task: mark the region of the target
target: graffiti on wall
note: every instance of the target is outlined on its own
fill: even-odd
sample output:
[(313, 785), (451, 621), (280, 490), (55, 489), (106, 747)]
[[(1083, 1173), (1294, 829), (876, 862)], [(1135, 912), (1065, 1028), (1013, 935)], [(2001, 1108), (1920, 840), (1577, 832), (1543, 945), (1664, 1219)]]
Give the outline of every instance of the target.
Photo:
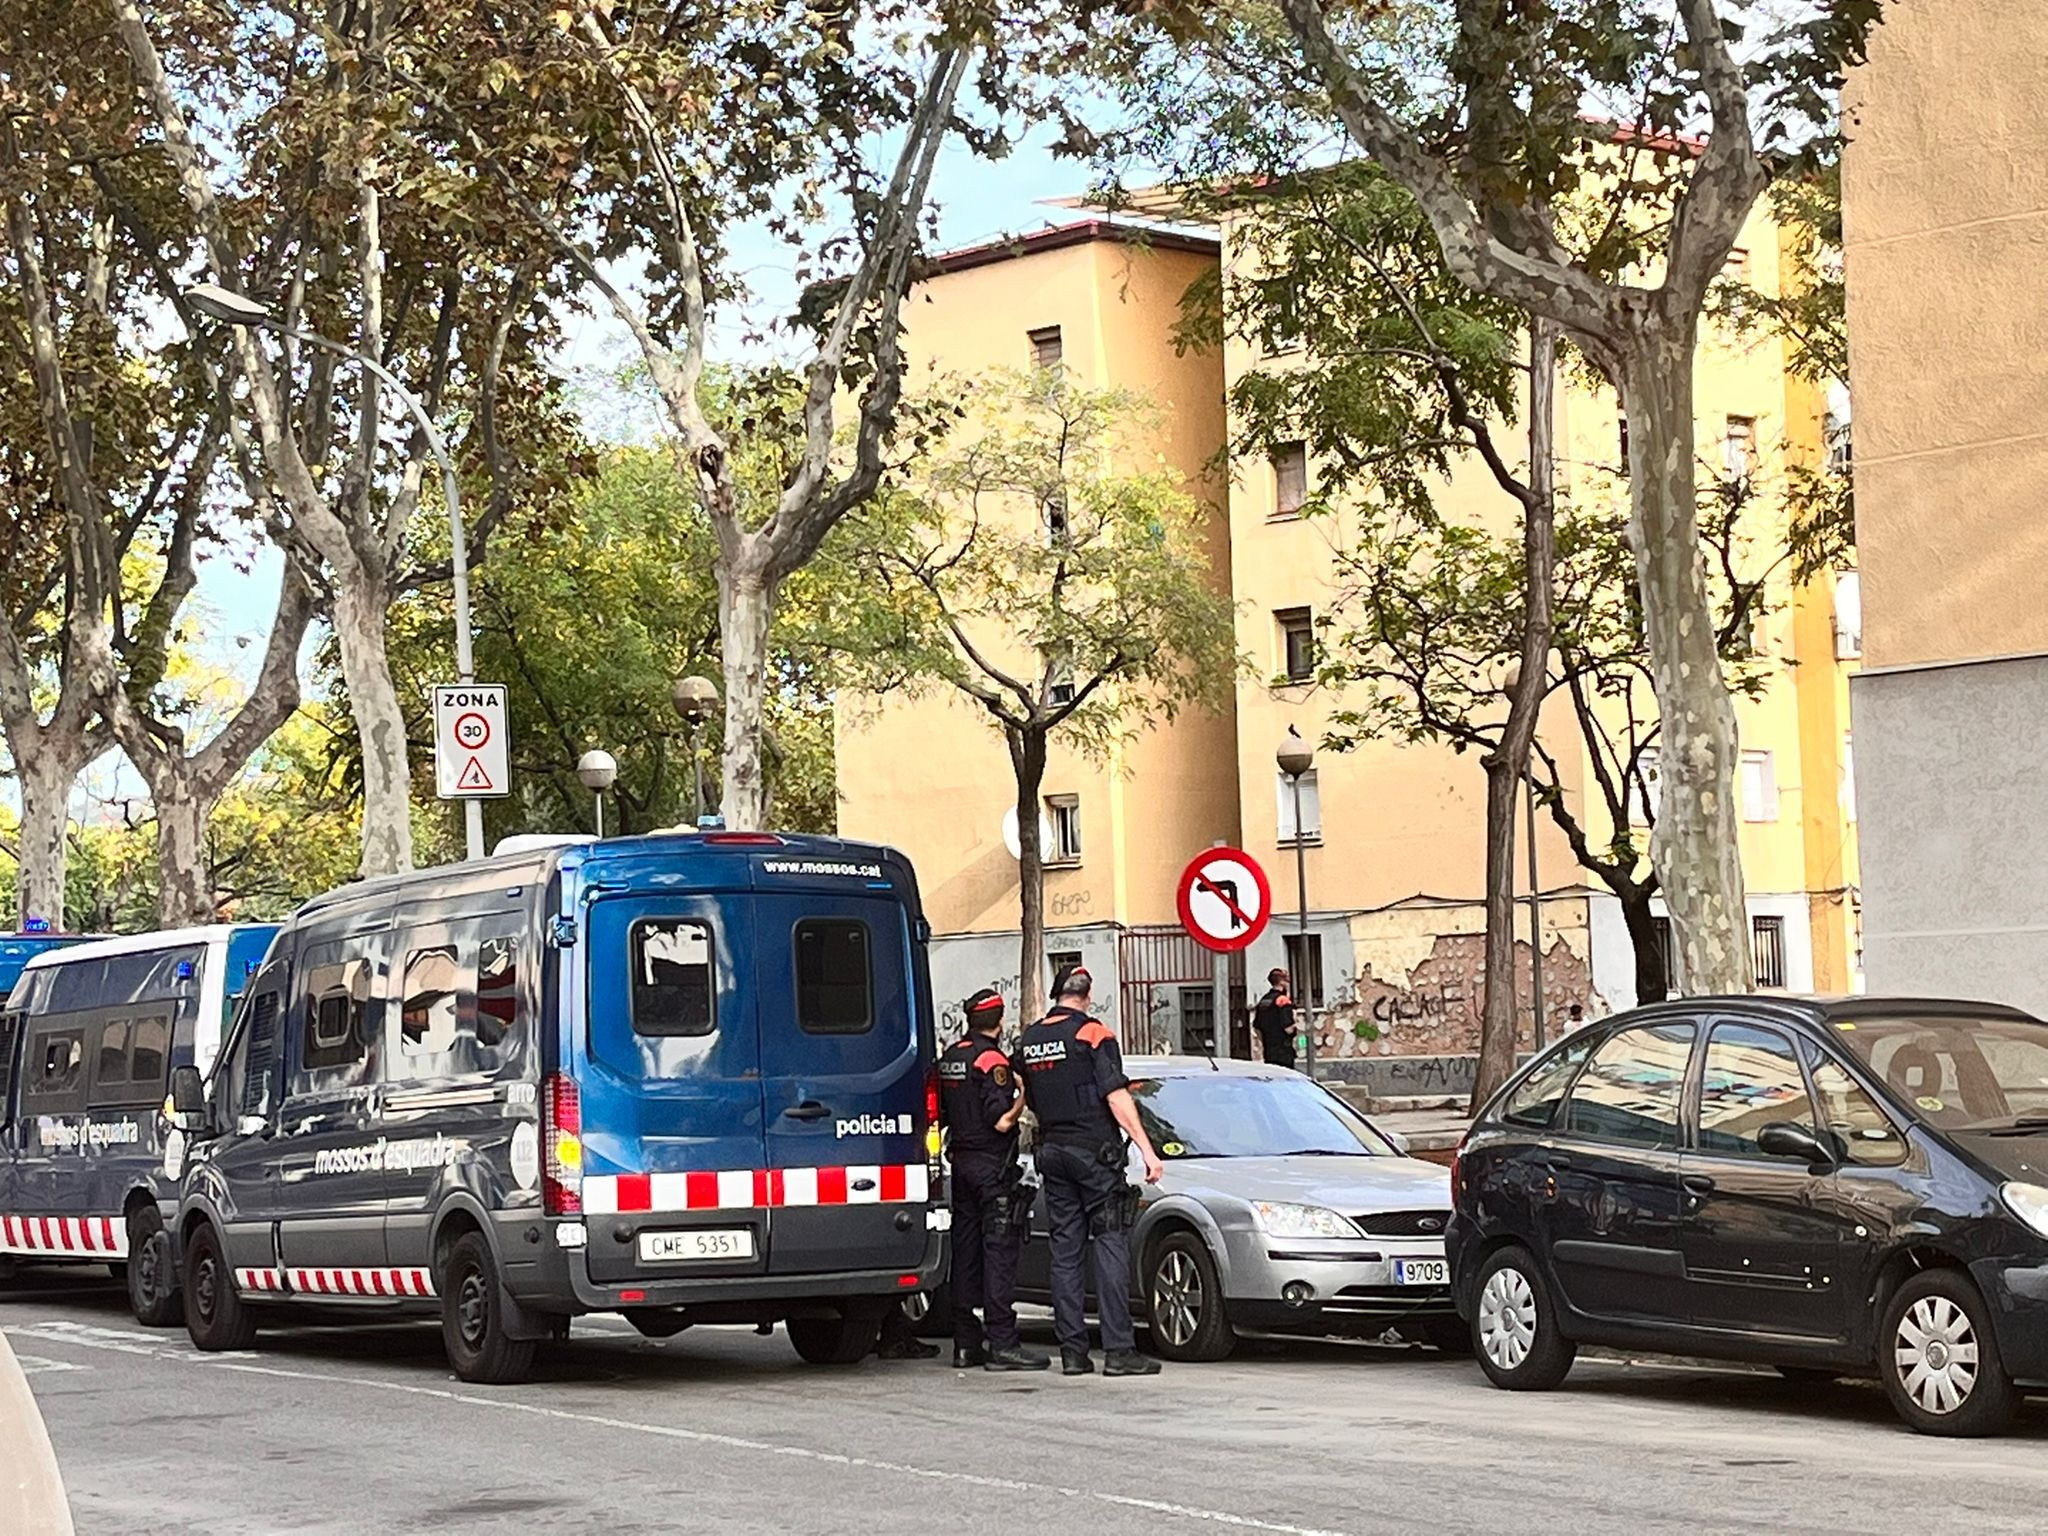
[[(1372, 1056), (1453, 1056), (1477, 1051), (1484, 992), (1484, 939), (1478, 934), (1437, 935), (1426, 957), (1403, 975), (1381, 978), (1368, 963), (1318, 1017), (1317, 1050), (1323, 1057)], [(1591, 1015), (1594, 1000), (1589, 963), (1556, 934), (1543, 955), (1543, 991), (1551, 1035), (1563, 1027), (1574, 1004)], [(1517, 943), (1515, 967), (1520, 1049), (1534, 1047), (1529, 945)]]

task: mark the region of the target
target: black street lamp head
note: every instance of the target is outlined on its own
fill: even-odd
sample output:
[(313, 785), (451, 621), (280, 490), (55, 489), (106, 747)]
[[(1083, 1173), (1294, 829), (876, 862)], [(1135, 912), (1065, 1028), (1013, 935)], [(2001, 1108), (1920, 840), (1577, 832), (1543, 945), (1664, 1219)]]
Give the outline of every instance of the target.
[(678, 714), (693, 727), (702, 724), (716, 712), (721, 700), (716, 685), (703, 676), (691, 675), (677, 680), (672, 686), (672, 703)]
[(192, 308), (213, 319), (242, 326), (260, 326), (272, 323), (274, 318), (270, 310), (260, 302), (212, 283), (202, 283), (185, 289), (182, 296)]

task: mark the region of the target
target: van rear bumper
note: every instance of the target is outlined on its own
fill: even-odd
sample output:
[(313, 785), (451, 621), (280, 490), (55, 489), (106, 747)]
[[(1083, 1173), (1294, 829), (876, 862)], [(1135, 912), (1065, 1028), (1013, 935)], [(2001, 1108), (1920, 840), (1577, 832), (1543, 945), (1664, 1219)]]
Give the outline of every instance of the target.
[(767, 1314), (780, 1302), (801, 1303), (852, 1296), (898, 1295), (935, 1287), (945, 1279), (948, 1254), (945, 1233), (930, 1231), (916, 1269), (840, 1270), (796, 1274), (680, 1275), (610, 1284), (591, 1281), (583, 1248), (562, 1246), (560, 1229), (576, 1224), (570, 1220), (500, 1212), (494, 1220), (505, 1288), (521, 1306), (532, 1312), (560, 1315), (665, 1307), (756, 1308)]

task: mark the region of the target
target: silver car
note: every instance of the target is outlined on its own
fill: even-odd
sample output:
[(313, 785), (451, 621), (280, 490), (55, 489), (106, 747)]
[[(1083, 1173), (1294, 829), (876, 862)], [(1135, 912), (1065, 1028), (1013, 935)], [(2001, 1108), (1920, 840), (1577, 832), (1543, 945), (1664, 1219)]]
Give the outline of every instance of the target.
[[(1334, 1095), (1296, 1072), (1251, 1063), (1195, 1057), (1130, 1057), (1124, 1062), (1138, 1110), (1166, 1170), (1159, 1185), (1147, 1187), (1132, 1245), (1134, 1314), (1149, 1326), (1152, 1349), (1168, 1360), (1221, 1360), (1243, 1335), (1374, 1337), (1393, 1329), (1446, 1350), (1469, 1351), (1469, 1332), (1454, 1313), (1443, 1236), (1450, 1214), (1449, 1170), (1408, 1156), (1398, 1142)], [(1048, 1225), (1041, 1196), (1020, 1268), (1020, 1300), (1050, 1301)], [(1130, 1177), (1142, 1178), (1135, 1153)]]

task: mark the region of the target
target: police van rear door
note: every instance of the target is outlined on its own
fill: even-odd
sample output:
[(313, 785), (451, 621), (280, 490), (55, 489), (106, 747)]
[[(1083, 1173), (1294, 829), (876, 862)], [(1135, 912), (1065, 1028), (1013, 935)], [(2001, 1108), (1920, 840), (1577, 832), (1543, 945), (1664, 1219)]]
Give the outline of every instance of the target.
[(579, 1078), (589, 1273), (600, 1284), (674, 1276), (760, 1273), (768, 1264), (761, 1047), (752, 978), (753, 918), (744, 893), (657, 894), (601, 894), (591, 905), (588, 923), (587, 1057)]
[(924, 1139), (926, 1061), (921, 1050), (908, 909), (878, 867), (865, 874), (850, 863), (846, 874), (784, 879), (765, 858), (757, 875), (755, 978), (759, 994), (768, 1163), (781, 1193), (773, 1217), (772, 1269), (780, 1274), (918, 1267), (927, 1249), (927, 1166)]

